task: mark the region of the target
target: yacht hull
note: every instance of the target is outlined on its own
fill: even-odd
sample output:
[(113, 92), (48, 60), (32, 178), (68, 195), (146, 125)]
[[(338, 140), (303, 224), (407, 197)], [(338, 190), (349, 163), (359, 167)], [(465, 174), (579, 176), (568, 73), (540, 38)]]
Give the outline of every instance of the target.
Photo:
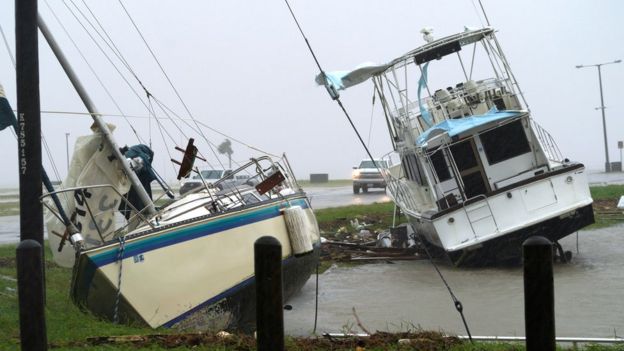
[(433, 214), (427, 217), (407, 213), (414, 230), (435, 253), (446, 255), (456, 266), (479, 266), (518, 261), (522, 253), (522, 243), (531, 236), (543, 236), (554, 242), (587, 226), (594, 223), (594, 214), (584, 169), (579, 165), (534, 178), (518, 184), (512, 185), (488, 196), (482, 196), (475, 201), (459, 205)]
[(588, 205), (574, 211), (574, 213), (564, 218), (556, 217), (534, 225), (526, 227), (491, 240), (486, 241), (477, 246), (453, 251), (448, 251), (447, 256), (455, 266), (483, 266), (504, 263), (510, 263), (512, 264), (520, 262), (522, 255), (522, 245), (525, 240), (533, 236), (542, 236), (548, 238), (551, 242), (555, 242), (595, 222), (592, 205)]

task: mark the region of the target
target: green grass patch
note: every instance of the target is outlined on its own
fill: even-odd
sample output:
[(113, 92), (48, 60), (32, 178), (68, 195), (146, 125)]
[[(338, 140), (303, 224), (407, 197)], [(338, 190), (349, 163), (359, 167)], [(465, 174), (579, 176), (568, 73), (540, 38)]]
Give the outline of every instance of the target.
[(590, 187), (590, 191), (591, 195), (594, 200), (613, 199), (618, 201), (621, 196), (624, 195), (624, 185), (607, 185), (605, 186), (600, 186)]
[[(366, 229), (378, 231), (386, 229), (392, 226), (393, 219), (394, 203), (389, 202), (377, 203), (366, 205), (353, 205), (341, 207), (329, 208), (315, 210), (315, 214), (321, 230), (324, 234), (334, 233), (338, 231), (343, 227), (353, 231), (351, 227), (351, 221), (357, 219), (359, 223), (365, 223), (369, 225)], [(402, 216), (396, 219), (398, 224), (407, 220)]]

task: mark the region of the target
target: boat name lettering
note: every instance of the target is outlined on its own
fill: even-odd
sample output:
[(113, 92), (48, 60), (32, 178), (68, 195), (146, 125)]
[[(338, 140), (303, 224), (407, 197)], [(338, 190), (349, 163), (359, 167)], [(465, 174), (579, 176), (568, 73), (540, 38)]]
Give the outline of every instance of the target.
[(133, 256), (134, 263), (139, 263), (144, 261), (144, 255), (142, 254), (137, 255)]

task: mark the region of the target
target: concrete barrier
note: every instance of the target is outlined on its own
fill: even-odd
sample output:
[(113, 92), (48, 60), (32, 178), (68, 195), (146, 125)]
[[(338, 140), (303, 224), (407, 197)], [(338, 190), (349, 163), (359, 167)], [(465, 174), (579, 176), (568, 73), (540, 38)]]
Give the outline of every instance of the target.
[(327, 174), (310, 174), (310, 183), (327, 183), (329, 180), (329, 175)]

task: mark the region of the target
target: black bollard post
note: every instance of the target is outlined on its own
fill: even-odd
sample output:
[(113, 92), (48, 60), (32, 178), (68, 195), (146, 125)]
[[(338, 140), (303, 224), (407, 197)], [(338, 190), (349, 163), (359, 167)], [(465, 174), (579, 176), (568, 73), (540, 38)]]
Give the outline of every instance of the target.
[(28, 239), (20, 242), (16, 250), (17, 262), (18, 292), (19, 304), (20, 334), (21, 346), (22, 350), (47, 350), (47, 340), (44, 305), (45, 307), (44, 296), (43, 271), (42, 247), (37, 241)]
[(556, 347), (555, 332), (554, 295), (553, 268), (553, 246), (549, 240), (539, 235), (528, 239), (523, 243), (524, 277), (525, 317), (526, 351), (554, 351)]
[(256, 304), (257, 346), (257, 351), (284, 351), (284, 346), (283, 297), (282, 287), (281, 250), (281, 244), (276, 238), (269, 236), (265, 236), (258, 239), (254, 244), (255, 264)]

